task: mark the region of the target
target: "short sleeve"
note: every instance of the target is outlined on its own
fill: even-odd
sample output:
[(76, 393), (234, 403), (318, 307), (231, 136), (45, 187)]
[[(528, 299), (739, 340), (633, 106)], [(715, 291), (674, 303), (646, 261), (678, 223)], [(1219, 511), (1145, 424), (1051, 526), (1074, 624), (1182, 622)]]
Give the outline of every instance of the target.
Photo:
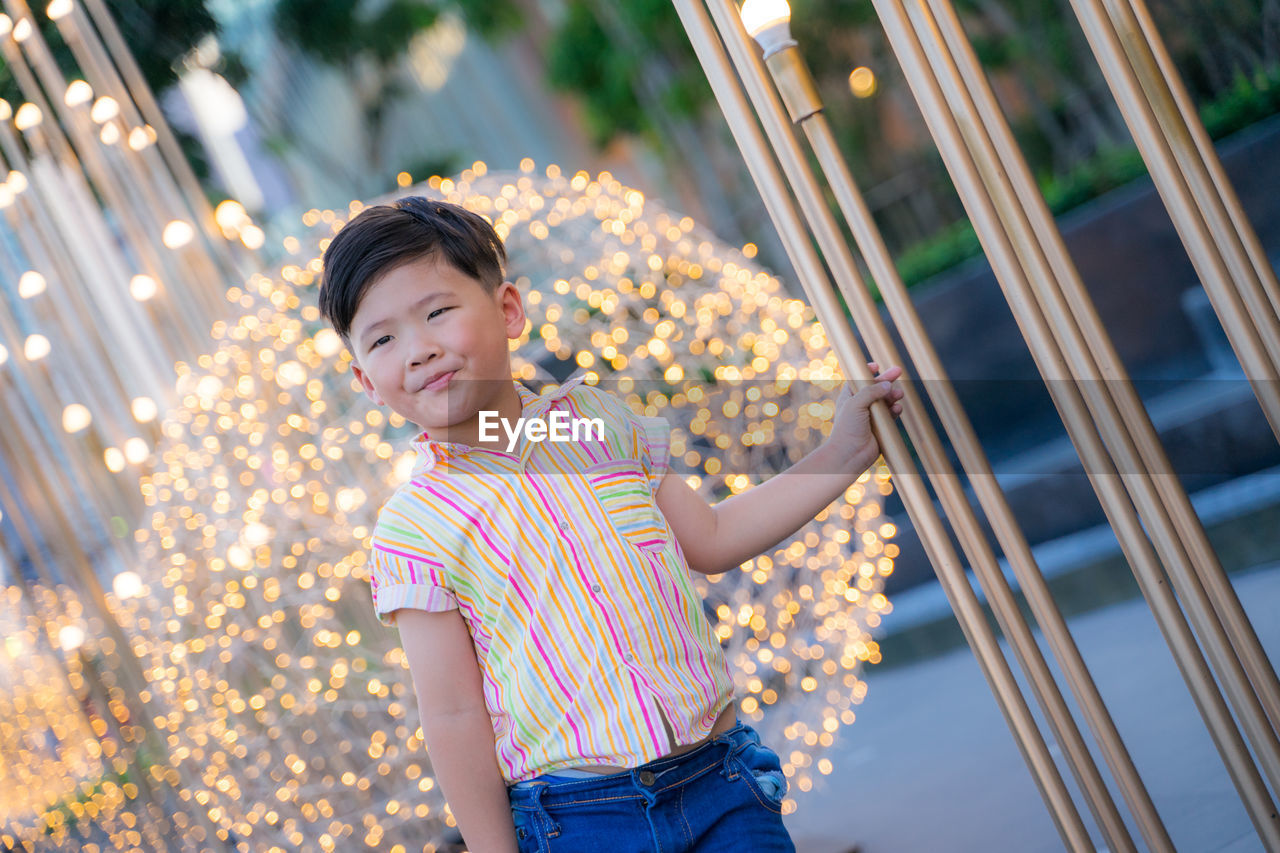
[(381, 512), (372, 540), (371, 567), (371, 587), (375, 613), (383, 625), (396, 625), (396, 610), (406, 608), (435, 612), (457, 609), (459, 605), (449, 584), (445, 563), (438, 558), (429, 540), (389, 504)]

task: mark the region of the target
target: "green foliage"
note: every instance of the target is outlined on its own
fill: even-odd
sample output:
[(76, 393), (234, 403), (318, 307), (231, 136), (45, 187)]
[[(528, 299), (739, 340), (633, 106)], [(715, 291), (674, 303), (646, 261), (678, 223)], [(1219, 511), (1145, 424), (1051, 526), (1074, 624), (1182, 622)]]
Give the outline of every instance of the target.
[(378, 6), (376, 12), (369, 12), (366, 6), (350, 0), (280, 0), (274, 11), (274, 23), (280, 36), (317, 60), (335, 66), (348, 66), (361, 56), (366, 56), (383, 65), (388, 65), (404, 52), (415, 34), (435, 23), (440, 9), (414, 0), (391, 0)]
[(594, 143), (602, 147), (619, 134), (640, 132), (648, 127), (634, 89), (635, 81), (641, 70), (637, 56), (613, 46), (587, 0), (570, 0), (562, 25), (554, 36), (548, 52), (548, 78), (554, 87), (577, 94), (584, 103), (586, 120)]

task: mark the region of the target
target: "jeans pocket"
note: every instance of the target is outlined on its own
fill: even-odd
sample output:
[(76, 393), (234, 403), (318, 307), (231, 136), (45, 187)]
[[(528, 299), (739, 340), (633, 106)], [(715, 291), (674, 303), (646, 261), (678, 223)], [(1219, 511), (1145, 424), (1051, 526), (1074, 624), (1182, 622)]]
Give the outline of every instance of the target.
[(751, 788), (753, 793), (762, 803), (775, 812), (781, 812), (783, 801), (789, 789), (788, 781), (782, 769), (780, 758), (773, 750), (757, 743), (748, 743), (736, 757), (741, 771), (741, 777)]

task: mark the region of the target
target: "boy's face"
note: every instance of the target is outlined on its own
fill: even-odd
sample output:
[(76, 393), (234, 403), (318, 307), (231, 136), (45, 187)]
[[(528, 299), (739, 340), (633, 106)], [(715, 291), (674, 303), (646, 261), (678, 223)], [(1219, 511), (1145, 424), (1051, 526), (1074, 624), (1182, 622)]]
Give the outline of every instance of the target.
[(355, 360), (354, 373), (374, 403), (384, 405), (433, 434), (476, 418), (480, 410), (497, 409), (496, 400), (512, 391), (508, 339), (520, 336), (526, 321), (518, 291), (508, 282), (490, 294), (481, 284), (434, 255), (398, 266), (378, 279), (363, 296), (352, 322), (349, 344)]

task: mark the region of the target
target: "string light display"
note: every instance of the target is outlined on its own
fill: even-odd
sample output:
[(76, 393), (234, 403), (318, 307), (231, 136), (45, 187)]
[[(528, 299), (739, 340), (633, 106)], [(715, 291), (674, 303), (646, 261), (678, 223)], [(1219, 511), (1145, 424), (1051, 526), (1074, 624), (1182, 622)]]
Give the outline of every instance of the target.
[[(42, 35), (23, 17), (0, 43), (15, 70), (29, 59), (66, 102), (3, 109), (0, 209), (14, 241), (0, 247), (12, 291), (0, 320), (0, 397), (9, 422), (0, 443), (12, 480), (0, 477), (0, 522), (8, 538), (0, 545), (0, 845), (35, 850), (434, 850), (451, 820), (434, 780), (397, 634), (375, 621), (367, 581), (367, 540), (380, 503), (409, 472), (411, 426), (369, 404), (352, 380), (349, 356), (314, 306), (323, 247), (360, 205), (308, 212), (270, 273), (228, 279), (227, 245), (259, 250), (269, 238), (234, 201), (209, 212), (210, 229), (195, 209), (141, 204), (142, 194), (175, 200), (181, 193), (155, 152), (167, 128), (141, 120), (134, 96), (103, 68), (67, 85), (43, 59)], [(416, 188), (406, 173), (400, 187), (465, 205), (489, 217), (505, 240), (530, 323), (512, 347), (515, 374), (537, 391), (581, 370), (643, 412), (671, 421), (673, 466), (711, 500), (743, 491), (796, 460), (821, 439), (833, 413), (839, 370), (809, 309), (754, 263), (754, 246), (736, 250), (608, 175), (566, 174), (525, 161), (517, 173), (489, 174), (484, 164)], [(890, 607), (880, 590), (897, 554), (881, 500), (890, 490), (887, 471), (878, 465), (791, 542), (724, 575), (697, 579), (734, 673), (741, 711), (779, 751), (797, 791), (832, 769), (823, 756), (866, 693), (859, 667), (880, 657), (870, 633)], [(71, 43), (96, 37), (80, 4), (58, 3), (46, 10)]]
[[(187, 809), (201, 811), (218, 837), (254, 850), (297, 845), (429, 848), (449, 818), (434, 783), (396, 633), (373, 619), (367, 584), (367, 540), (381, 500), (409, 472), (411, 425), (368, 404), (350, 375), (350, 356), (318, 316), (315, 301), (323, 245), (361, 205), (346, 211), (308, 211), (303, 236), (284, 240), (289, 257), (274, 276), (257, 275), (227, 293), (235, 313), (213, 325), (211, 352), (176, 366), (178, 406), (164, 418), (151, 474), (140, 481), (147, 514), (136, 532), (138, 581), (110, 602), (149, 683), (139, 698), (164, 741), (152, 776), (173, 786)], [(820, 439), (833, 413), (838, 371), (809, 309), (753, 263), (754, 249), (728, 250), (687, 218), (674, 215), (608, 176), (544, 174), (489, 175), (479, 162), (456, 180), (435, 179), (419, 190), (489, 215), (505, 239), (530, 322), (512, 351), (515, 375), (538, 390), (577, 369), (624, 397), (633, 408), (671, 421), (673, 460), (693, 486), (714, 500), (744, 490), (795, 460)], [(713, 626), (726, 645), (743, 712), (780, 751), (796, 789), (805, 790), (831, 766), (822, 756), (866, 692), (858, 667), (880, 656), (870, 632), (890, 606), (879, 590), (897, 552), (879, 499), (890, 490), (886, 469), (878, 466), (788, 544), (727, 574), (700, 580)], [(64, 794), (93, 776), (85, 762), (57, 758)], [(5, 647), (12, 659), (29, 658), (29, 630)], [(44, 685), (52, 708), (76, 692)], [(109, 661), (90, 630), (81, 648)], [(18, 749), (24, 763), (52, 761), (53, 755)]]

